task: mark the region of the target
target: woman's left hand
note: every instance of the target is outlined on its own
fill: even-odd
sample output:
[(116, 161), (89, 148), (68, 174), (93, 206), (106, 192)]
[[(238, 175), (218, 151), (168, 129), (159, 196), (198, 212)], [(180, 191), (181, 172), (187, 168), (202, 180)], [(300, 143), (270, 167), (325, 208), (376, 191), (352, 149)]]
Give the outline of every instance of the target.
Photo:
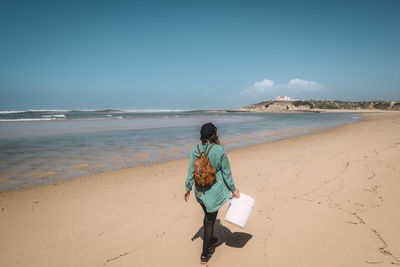
[(184, 196), (184, 200), (187, 201), (189, 200), (190, 195), (190, 191), (186, 191), (185, 195)]

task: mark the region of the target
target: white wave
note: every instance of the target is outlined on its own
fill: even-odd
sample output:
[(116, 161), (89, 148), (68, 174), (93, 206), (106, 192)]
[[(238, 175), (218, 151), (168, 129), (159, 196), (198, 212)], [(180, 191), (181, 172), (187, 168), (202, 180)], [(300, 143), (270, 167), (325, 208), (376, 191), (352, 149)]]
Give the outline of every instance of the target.
[(58, 112), (62, 113), (66, 112), (70, 112), (72, 110), (59, 110), (61, 109), (56, 110), (42, 109), (34, 110), (36, 109), (32, 109), (25, 111), (28, 112)]
[(11, 114), (18, 113), (35, 112), (58, 112), (60, 113), (69, 112), (72, 110), (53, 110), (41, 109), (37, 110), (33, 109), (28, 109), (30, 110), (15, 110), (17, 111), (12, 110), (8, 111), (4, 110), (5, 111), (0, 111), (0, 114)]
[(46, 118), (53, 118), (51, 117), (58, 118), (63, 118), (67, 117), (63, 114), (59, 114), (55, 115), (44, 115), (41, 117)]
[(111, 117), (113, 116), (109, 114), (107, 115), (105, 116), (107, 117)]
[(57, 120), (57, 118), (23, 118), (19, 119), (0, 119), (0, 122), (10, 122), (27, 121), (46, 121)]
[(0, 111), (0, 114), (7, 114), (22, 113), (27, 111)]

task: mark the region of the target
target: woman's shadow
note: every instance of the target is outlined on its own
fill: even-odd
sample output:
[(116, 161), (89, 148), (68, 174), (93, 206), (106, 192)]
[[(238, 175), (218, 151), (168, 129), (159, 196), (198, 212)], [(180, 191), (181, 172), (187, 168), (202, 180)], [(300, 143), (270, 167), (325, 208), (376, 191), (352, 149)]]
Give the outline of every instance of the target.
[[(234, 232), (232, 233), (228, 228), (221, 224), (221, 222), (218, 218), (215, 222), (214, 229), (214, 236), (218, 238), (217, 244), (213, 247), (217, 247), (224, 243), (228, 246), (237, 248), (241, 248), (245, 246), (248, 241), (252, 238), (252, 235), (247, 233), (241, 232)], [(192, 238), (192, 242), (193, 241), (199, 237), (202, 239), (204, 238), (204, 227), (202, 226)]]

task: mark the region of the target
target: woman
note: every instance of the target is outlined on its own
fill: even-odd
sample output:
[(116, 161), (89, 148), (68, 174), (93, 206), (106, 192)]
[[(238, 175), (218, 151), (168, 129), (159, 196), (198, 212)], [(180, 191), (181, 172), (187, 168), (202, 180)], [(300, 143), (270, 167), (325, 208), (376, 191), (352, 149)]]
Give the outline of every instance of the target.
[(236, 197), (240, 197), (239, 191), (236, 188), (232, 176), (230, 167), (227, 156), (224, 149), (220, 144), (217, 134), (217, 128), (211, 123), (207, 123), (202, 126), (200, 132), (202, 144), (196, 146), (192, 149), (189, 166), (188, 175), (186, 181), (186, 192), (184, 198), (187, 202), (189, 198), (192, 187), (194, 183), (194, 168), (193, 164), (195, 159), (199, 158), (198, 146), (201, 152), (205, 152), (209, 151), (208, 157), (211, 163), (212, 167), (216, 169), (216, 179), (214, 184), (210, 186), (201, 187), (195, 184), (195, 193), (196, 199), (203, 209), (205, 214), (203, 223), (204, 229), (203, 248), (201, 256), (201, 263), (204, 264), (210, 259), (212, 247), (217, 244), (217, 238), (213, 237), (214, 227), (214, 223), (216, 219), (218, 211), (227, 200), (231, 198), (231, 194)]

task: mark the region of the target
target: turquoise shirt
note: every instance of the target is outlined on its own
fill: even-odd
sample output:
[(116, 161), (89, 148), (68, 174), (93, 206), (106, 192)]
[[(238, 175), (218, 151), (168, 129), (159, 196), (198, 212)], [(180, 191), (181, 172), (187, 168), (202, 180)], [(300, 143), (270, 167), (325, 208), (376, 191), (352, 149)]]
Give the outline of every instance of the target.
[[(233, 179), (228, 159), (224, 148), (220, 145), (215, 144), (211, 149), (208, 155), (208, 157), (213, 167), (217, 170), (216, 177), (216, 182), (210, 187), (202, 187), (200, 197), (198, 192), (200, 188), (196, 183), (195, 186), (195, 193), (196, 199), (199, 203), (203, 203), (205, 205), (207, 212), (214, 212), (220, 209), (221, 207), (231, 196), (230, 192), (234, 192), (236, 189)], [(194, 182), (194, 170), (193, 163), (195, 159), (199, 158), (199, 155), (196, 144), (191, 152), (188, 174), (185, 184), (186, 184), (186, 190), (191, 192)], [(200, 144), (199, 147), (201, 152), (206, 152), (211, 145), (211, 144), (204, 145)]]

